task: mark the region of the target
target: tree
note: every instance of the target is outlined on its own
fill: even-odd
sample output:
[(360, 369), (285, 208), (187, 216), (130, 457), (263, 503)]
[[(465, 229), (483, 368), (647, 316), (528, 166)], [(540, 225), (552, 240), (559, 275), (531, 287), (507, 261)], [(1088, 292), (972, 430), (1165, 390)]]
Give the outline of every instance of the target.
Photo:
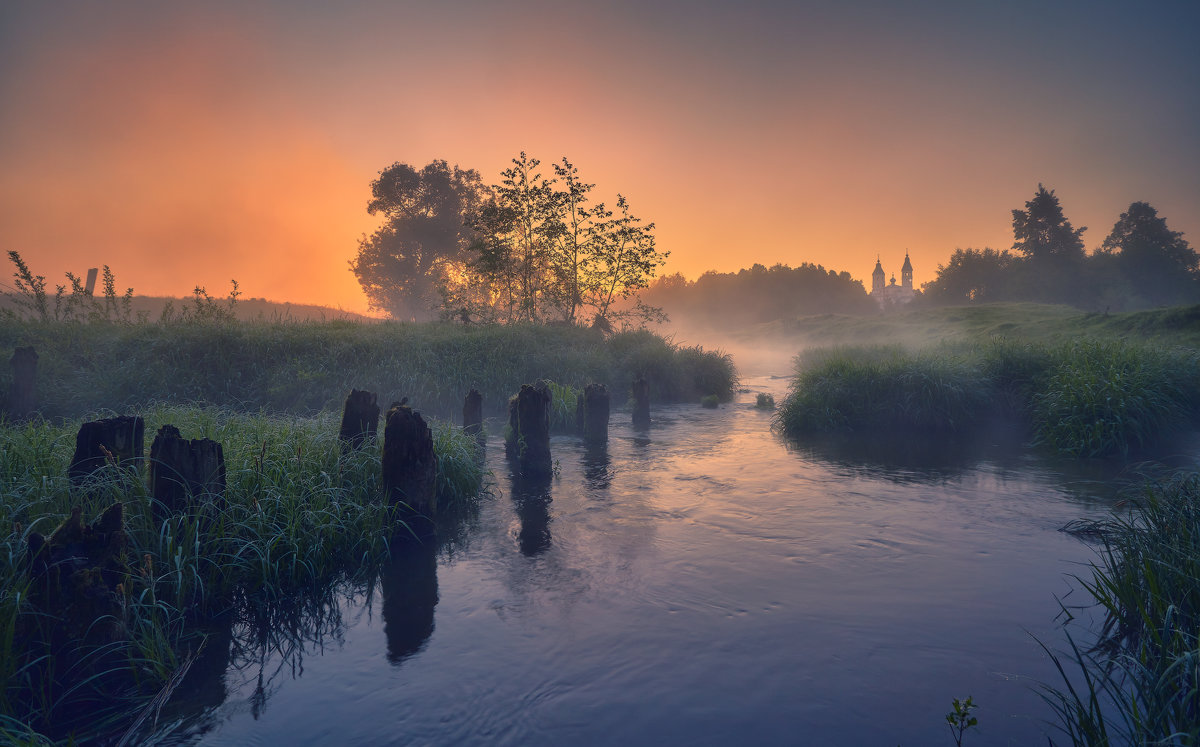
[(982, 303), (1009, 300), (1009, 288), (1012, 269), (1016, 260), (1010, 252), (986, 248), (979, 250), (969, 248), (956, 250), (945, 265), (938, 265), (936, 278), (922, 287), (925, 297), (930, 303), (941, 304)]
[(1026, 210), (1012, 210), (1015, 241), (1012, 248), (1028, 259), (1035, 261), (1056, 259), (1059, 263), (1081, 261), (1085, 255), (1083, 242), (1081, 236), (1087, 227), (1075, 229), (1065, 217), (1059, 201), (1053, 190), (1048, 191), (1039, 183), (1037, 192), (1033, 198), (1025, 203)]
[(447, 286), (444, 294), (448, 315), (490, 321), (512, 322), (579, 321), (585, 309), (595, 317), (655, 319), (662, 312), (638, 303), (617, 309), (616, 302), (629, 300), (645, 287), (669, 254), (656, 250), (653, 223), (645, 223), (631, 213), (627, 200), (618, 194), (615, 210), (609, 210), (604, 203), (589, 204), (594, 185), (582, 181), (575, 166), (565, 158), (554, 166), (555, 178), (547, 179), (537, 170), (541, 162), (522, 152), (501, 175), (501, 182), (491, 188), (492, 197), (468, 221), (475, 234), (470, 258), (458, 283)]
[(471, 233), (465, 224), (466, 217), (477, 213), (487, 194), (478, 172), (449, 166), (445, 160), (435, 160), (419, 170), (405, 163), (395, 163), (380, 172), (379, 177), (371, 183), (372, 198), (366, 209), (370, 215), (382, 214), (385, 222), (373, 235), (361, 237), (357, 257), (350, 262), (350, 267), (362, 286), (372, 308), (385, 311), (395, 317), (426, 316), (441, 304), (440, 288), (465, 260)]
[(1159, 217), (1155, 208), (1145, 202), (1134, 202), (1120, 217), (1099, 249), (1101, 253), (1112, 255), (1115, 267), (1135, 296), (1134, 305), (1145, 306), (1196, 303), (1200, 296), (1200, 257), (1183, 238), (1183, 234), (1169, 229), (1164, 218)]

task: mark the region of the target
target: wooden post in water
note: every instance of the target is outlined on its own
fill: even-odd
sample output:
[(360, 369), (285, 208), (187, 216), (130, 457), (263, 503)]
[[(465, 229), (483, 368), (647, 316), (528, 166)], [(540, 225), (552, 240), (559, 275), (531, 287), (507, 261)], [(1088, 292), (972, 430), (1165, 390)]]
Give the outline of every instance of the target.
[(122, 416), (83, 423), (77, 434), (75, 451), (69, 469), (69, 475), (73, 484), (78, 486), (94, 473), (104, 467), (106, 463), (139, 469), (144, 456), (144, 420), (139, 416)]
[(164, 425), (159, 429), (151, 447), (150, 475), (151, 493), (155, 500), (154, 513), (159, 522), (172, 514), (187, 511), (199, 500), (222, 502), (226, 486), (226, 473), (222, 445), (210, 439), (184, 440), (178, 429), (172, 425)]
[(480, 436), (482, 432), (482, 396), (476, 389), (472, 388), (466, 396), (464, 401), (463, 412), (463, 428), (466, 433), (471, 435)]
[(607, 439), (608, 426), (610, 415), (610, 396), (605, 386), (601, 384), (587, 384), (582, 394), (578, 399), (576, 420), (578, 429), (585, 442), (593, 444), (605, 443)]
[(54, 617), (52, 649), (82, 642), (99, 645), (115, 642), (125, 635), (121, 602), (114, 590), (127, 574), (124, 552), (127, 540), (123, 524), (123, 508), (121, 502), (115, 502), (90, 524), (83, 524), (81, 507), (76, 506), (69, 517), (47, 537), (32, 531), (28, 537), (27, 552), (30, 586), (30, 602)]
[(8, 410), (11, 418), (15, 420), (22, 420), (31, 416), (37, 410), (36, 395), (36, 374), (38, 355), (33, 347), (20, 347), (15, 350), (10, 362), (12, 367), (13, 381), (10, 393)]
[(436, 507), (437, 458), (433, 448), (432, 432), (419, 413), (400, 403), (396, 403), (388, 411), (385, 427), (382, 461), (382, 473), (384, 488), (389, 501), (406, 504), (413, 512), (429, 517), (434, 514)]
[(516, 461), (520, 472), (527, 475), (551, 474), (552, 462), (549, 443), (550, 433), (550, 410), (553, 396), (544, 382), (539, 381), (534, 386), (522, 385), (521, 391), (509, 400), (509, 428), (506, 434), (506, 455)]
[(348, 449), (360, 449), (365, 443), (374, 444), (377, 435), (380, 411), (375, 393), (363, 390), (352, 389), (346, 400), (340, 428), (339, 438), (343, 444), (343, 453)]
[(650, 426), (649, 385), (644, 377), (639, 376), (632, 384), (633, 409), (632, 420), (634, 427), (645, 428)]

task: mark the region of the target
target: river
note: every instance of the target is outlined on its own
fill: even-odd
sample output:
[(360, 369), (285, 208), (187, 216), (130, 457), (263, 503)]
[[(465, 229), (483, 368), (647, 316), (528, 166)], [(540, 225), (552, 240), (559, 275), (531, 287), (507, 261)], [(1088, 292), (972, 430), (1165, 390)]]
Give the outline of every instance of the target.
[(634, 432), (627, 411), (615, 410), (607, 450), (585, 449), (574, 437), (553, 438), (557, 474), (546, 484), (525, 485), (511, 479), (497, 436), (486, 447), (496, 483), (479, 513), (447, 548), (405, 551), (373, 584), (338, 588), (255, 645), (218, 636), (160, 717), (159, 730), (171, 728), (165, 743), (205, 745), (624, 744), (953, 745), (944, 717), (954, 697), (973, 696), (980, 724), (964, 740), (967, 745), (1045, 745), (1051, 714), (1036, 693), (1039, 682), (1058, 683), (1057, 673), (1035, 639), (1063, 648), (1059, 603), (1083, 604), (1070, 579), (1096, 555), (1093, 547), (1058, 529), (1072, 519), (1105, 517), (1117, 499), (1113, 467), (1081, 468), (1045, 460), (1010, 444), (900, 442), (881, 449), (790, 443), (771, 431), (772, 412), (754, 408), (757, 391), (784, 396), (787, 379), (763, 376), (744, 381), (749, 390), (716, 410), (684, 405), (658, 407), (649, 431)]

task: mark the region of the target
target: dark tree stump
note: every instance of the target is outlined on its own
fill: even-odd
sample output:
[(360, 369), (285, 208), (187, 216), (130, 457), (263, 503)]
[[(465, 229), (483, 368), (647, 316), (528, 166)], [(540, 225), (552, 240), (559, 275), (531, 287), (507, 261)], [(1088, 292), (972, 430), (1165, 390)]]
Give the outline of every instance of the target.
[(403, 503), (414, 512), (429, 517), (434, 514), (436, 507), (437, 458), (433, 448), (432, 432), (419, 413), (398, 402), (389, 409), (385, 426), (382, 462), (383, 483), (388, 499), (395, 503)]
[(477, 436), (481, 435), (483, 418), (482, 413), (482, 395), (475, 389), (471, 389), (464, 400), (463, 413), (463, 428), (466, 433)]
[(608, 425), (610, 417), (610, 396), (605, 386), (601, 384), (588, 384), (579, 398), (577, 408), (577, 426), (582, 437), (587, 443), (606, 443), (608, 434)]
[(222, 503), (226, 485), (226, 474), (222, 445), (210, 439), (183, 440), (178, 429), (171, 425), (164, 425), (159, 429), (151, 447), (150, 475), (151, 493), (156, 502), (154, 506), (155, 517), (160, 522), (170, 515), (190, 510), (194, 503), (203, 499)]
[(552, 396), (545, 383), (539, 381), (535, 386), (522, 385), (520, 392), (509, 400), (509, 428), (506, 434), (506, 454), (508, 458), (516, 461), (520, 472), (527, 475), (551, 474), (552, 470), (552, 461), (549, 442), (550, 436), (550, 412)]
[(12, 367), (13, 381), (10, 393), (8, 409), (10, 417), (15, 420), (21, 420), (26, 419), (33, 415), (37, 408), (36, 397), (36, 374), (38, 355), (33, 347), (22, 347), (16, 349), (10, 361)]
[(89, 525), (83, 525), (81, 508), (75, 507), (69, 517), (47, 537), (31, 531), (28, 540), (27, 552), (31, 579), (30, 600), (42, 610), (56, 617), (55, 636), (59, 644), (82, 641), (98, 644), (110, 643), (124, 637), (121, 601), (116, 590), (127, 575), (124, 553), (127, 541), (123, 523), (123, 506), (116, 501)]
[(144, 456), (144, 420), (139, 416), (122, 416), (83, 423), (77, 435), (75, 452), (69, 470), (71, 480), (77, 487), (108, 463), (118, 466), (139, 469)]
[(380, 412), (376, 395), (369, 391), (353, 389), (346, 399), (339, 437), (342, 442), (344, 452), (347, 448), (360, 449), (365, 443), (374, 444), (377, 435)]
[(640, 377), (632, 383), (632, 391), (633, 407), (632, 420), (634, 427), (645, 428), (650, 426), (649, 385), (644, 377)]

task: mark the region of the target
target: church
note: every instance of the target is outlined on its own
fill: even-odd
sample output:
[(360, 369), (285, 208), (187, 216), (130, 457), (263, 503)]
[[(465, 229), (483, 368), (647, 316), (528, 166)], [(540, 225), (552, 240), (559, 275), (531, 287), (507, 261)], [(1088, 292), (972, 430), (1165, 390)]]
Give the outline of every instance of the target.
[(882, 309), (892, 308), (909, 303), (915, 296), (913, 285), (913, 268), (906, 250), (905, 258), (901, 271), (901, 283), (897, 285), (895, 275), (891, 277), (890, 284), (885, 284), (885, 272), (878, 257), (876, 265), (872, 274), (872, 289), (870, 295)]

